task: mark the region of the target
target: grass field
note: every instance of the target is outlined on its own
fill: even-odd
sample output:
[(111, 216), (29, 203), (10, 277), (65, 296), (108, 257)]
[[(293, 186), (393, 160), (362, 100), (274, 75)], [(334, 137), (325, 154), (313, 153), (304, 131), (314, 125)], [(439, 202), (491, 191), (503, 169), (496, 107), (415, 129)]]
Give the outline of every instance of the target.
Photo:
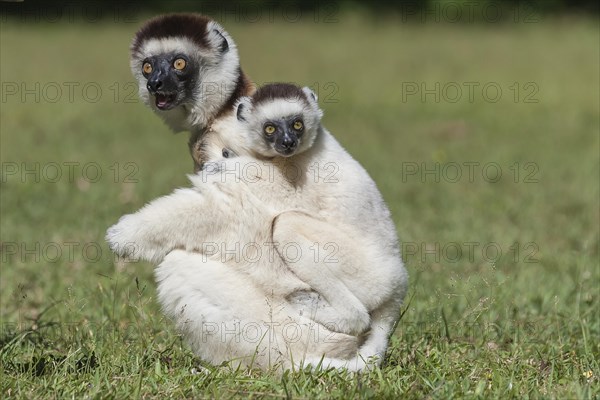
[(173, 135), (137, 100), (128, 66), (128, 44), (144, 16), (131, 23), (18, 23), (9, 19), (1, 24), (1, 252), (0, 398), (248, 397), (253, 398), (598, 398), (600, 390), (599, 151), (599, 36), (597, 20), (579, 18), (524, 24), (412, 24), (345, 13), (335, 23), (223, 22), (239, 45), (244, 69), (259, 83), (284, 80), (311, 85), (319, 93), (326, 125), (373, 176), (391, 209), (401, 240), (411, 283), (404, 316), (393, 338), (385, 367), (362, 375), (337, 372), (275, 374), (218, 367), (203, 369), (157, 306), (151, 264), (115, 262), (102, 238), (108, 226), (150, 200), (187, 184), (185, 174), (192, 171), (184, 134)]

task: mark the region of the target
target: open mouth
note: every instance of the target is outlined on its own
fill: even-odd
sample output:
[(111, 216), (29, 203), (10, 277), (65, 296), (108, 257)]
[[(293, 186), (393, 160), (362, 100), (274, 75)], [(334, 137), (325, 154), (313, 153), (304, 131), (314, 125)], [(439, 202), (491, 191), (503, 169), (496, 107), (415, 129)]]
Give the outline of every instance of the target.
[(296, 150), (296, 146), (292, 148), (276, 148), (276, 151), (281, 155), (287, 157), (293, 155)]
[(157, 108), (161, 110), (167, 110), (175, 106), (175, 104), (176, 94), (155, 93), (155, 103)]

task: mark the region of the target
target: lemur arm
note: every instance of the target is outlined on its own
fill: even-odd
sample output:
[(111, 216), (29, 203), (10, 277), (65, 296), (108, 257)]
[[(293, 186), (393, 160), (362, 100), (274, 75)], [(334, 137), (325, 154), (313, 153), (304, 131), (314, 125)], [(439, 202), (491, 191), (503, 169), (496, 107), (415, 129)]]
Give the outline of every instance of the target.
[(117, 223), (108, 229), (106, 239), (110, 247), (116, 254), (134, 259), (141, 259), (157, 263), (170, 251), (177, 248), (188, 250), (201, 251), (205, 240), (215, 235), (215, 230), (220, 228), (221, 224), (215, 224), (216, 217), (226, 211), (228, 199), (223, 196), (219, 198), (219, 192), (214, 190), (207, 190), (200, 192), (194, 189), (178, 189), (171, 194), (154, 200), (135, 213), (123, 216)]
[(134, 259), (140, 259), (157, 263), (161, 261), (166, 254), (175, 249), (203, 252), (208, 251), (206, 241), (221, 237), (235, 226), (241, 216), (231, 209), (239, 209), (238, 200), (232, 185), (223, 185), (219, 172), (204, 171), (190, 177), (194, 185), (192, 189), (177, 189), (171, 194), (157, 199), (148, 204), (135, 213), (123, 216), (118, 223), (108, 229), (106, 239), (110, 247), (116, 254)]

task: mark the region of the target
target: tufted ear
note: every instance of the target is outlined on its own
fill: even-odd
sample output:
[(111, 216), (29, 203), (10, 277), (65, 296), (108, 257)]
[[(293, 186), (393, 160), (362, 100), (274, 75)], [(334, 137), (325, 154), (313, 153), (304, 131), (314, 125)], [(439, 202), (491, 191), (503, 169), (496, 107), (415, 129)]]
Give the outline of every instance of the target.
[(227, 40), (224, 35), (220, 32), (216, 30), (213, 30), (222, 38), (222, 42), (219, 48), (220, 48), (221, 53), (224, 53), (229, 50), (229, 44)]
[(247, 121), (252, 107), (250, 98), (246, 96), (240, 98), (237, 102), (235, 106), (235, 112), (238, 120), (241, 121)]
[(207, 37), (210, 44), (216, 48), (222, 53), (228, 52), (230, 46), (227, 38), (227, 34), (218, 23), (213, 21), (207, 25)]
[(308, 100), (317, 104), (318, 98), (314, 91), (308, 87), (306, 86), (302, 88), (303, 93), (305, 94)]
[(313, 110), (316, 114), (316, 117), (319, 121), (323, 116), (323, 110), (319, 107), (318, 102), (318, 97), (315, 92), (308, 87), (303, 87), (302, 90), (311, 106)]

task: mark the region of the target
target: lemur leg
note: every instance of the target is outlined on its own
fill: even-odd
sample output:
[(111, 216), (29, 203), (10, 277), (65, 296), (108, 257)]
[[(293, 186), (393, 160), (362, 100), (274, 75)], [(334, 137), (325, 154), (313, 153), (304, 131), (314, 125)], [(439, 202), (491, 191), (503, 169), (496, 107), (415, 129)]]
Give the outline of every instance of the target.
[[(378, 367), (380, 366), (384, 359), (390, 337), (393, 333), (396, 321), (400, 316), (400, 311), (401, 301), (397, 299), (403, 298), (403, 295), (398, 295), (383, 304), (371, 313), (372, 321), (370, 329), (366, 334), (366, 339), (360, 347), (356, 355), (348, 359), (336, 358), (318, 358), (314, 357), (303, 360), (303, 364), (297, 366), (300, 368), (308, 367), (325, 369), (334, 368), (344, 368), (350, 371), (357, 372)], [(404, 287), (397, 290), (405, 291)]]
[[(370, 319), (369, 313), (364, 304), (353, 294), (352, 287), (348, 288), (347, 283), (355, 265), (365, 268), (367, 262), (358, 250), (360, 246), (345, 233), (326, 223), (303, 212), (289, 211), (278, 215), (273, 222), (273, 242), (278, 252), (290, 270), (326, 300), (327, 304), (305, 293), (297, 293), (290, 298), (292, 304), (313, 303), (311, 318), (335, 331), (351, 334), (360, 334), (369, 327)], [(294, 296), (300, 296), (296, 300)]]
[(180, 331), (185, 334), (194, 352), (204, 360), (216, 365), (230, 360), (234, 364), (250, 365), (254, 359), (256, 366), (268, 368), (269, 350), (272, 346), (268, 341), (272, 335), (264, 337), (262, 330), (255, 335), (243, 334), (248, 327), (263, 329), (268, 326), (258, 323), (265, 319), (265, 295), (242, 274), (229, 266), (215, 260), (207, 259), (198, 253), (175, 250), (167, 254), (155, 271), (157, 286), (157, 297), (166, 315), (173, 319)]
[(367, 338), (360, 348), (359, 353), (355, 359), (350, 361), (348, 368), (350, 369), (355, 368), (366, 361), (368, 365), (374, 365), (379, 366), (384, 359), (390, 337), (393, 333), (396, 322), (400, 316), (401, 303), (398, 299), (404, 296), (397, 296), (383, 304), (371, 313), (372, 323)]
[[(358, 337), (332, 332), (307, 318), (296, 316), (296, 310), (291, 310), (283, 297), (273, 295), (237, 269), (216, 260), (206, 259), (200, 254), (176, 249), (168, 254), (156, 269), (157, 295), (165, 313), (174, 320), (178, 327), (187, 337), (195, 353), (205, 360), (217, 365), (225, 361), (230, 361), (232, 366), (239, 364), (263, 368), (282, 366), (286, 368), (300, 364), (305, 358), (316, 359), (321, 354), (327, 354), (334, 358), (352, 358), (358, 348)], [(274, 279), (272, 283), (275, 287), (280, 280)]]

